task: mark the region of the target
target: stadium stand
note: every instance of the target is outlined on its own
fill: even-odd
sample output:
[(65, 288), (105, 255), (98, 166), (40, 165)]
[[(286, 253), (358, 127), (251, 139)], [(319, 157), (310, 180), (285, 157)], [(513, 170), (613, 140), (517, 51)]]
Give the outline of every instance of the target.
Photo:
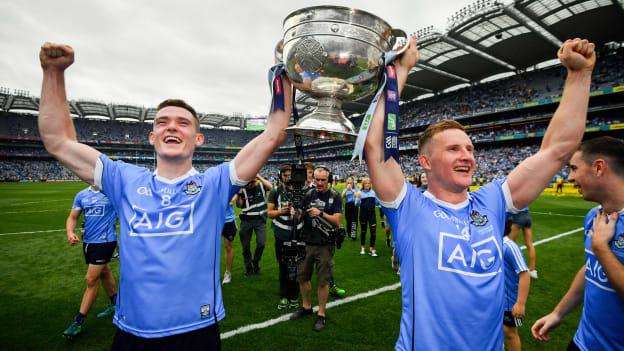
[[(588, 37), (598, 45), (598, 61), (594, 73), (586, 135), (612, 135), (621, 137), (624, 129), (624, 33), (624, 8), (618, 1), (586, 1), (581, 4), (535, 0), (518, 0), (506, 5), (496, 1), (480, 0), (451, 16), (446, 32), (429, 26), (416, 31), (422, 60), (410, 73), (401, 104), (401, 163), (406, 174), (411, 175), (421, 172), (416, 160), (418, 135), (430, 124), (443, 119), (454, 119), (465, 125), (477, 151), (478, 168), (474, 178), (490, 179), (503, 175), (536, 148), (561, 96), (564, 71), (558, 63), (549, 63), (562, 40), (569, 37)], [(22, 181), (76, 179), (45, 152), (39, 139), (36, 117), (40, 100), (26, 92), (0, 87), (0, 180)], [(113, 158), (149, 166), (154, 164), (154, 153), (147, 140), (156, 108), (87, 100), (69, 101), (69, 106), (80, 141), (93, 145)], [(241, 115), (227, 116), (216, 113), (198, 113), (206, 142), (195, 154), (195, 166), (200, 169), (231, 159), (241, 147), (259, 133), (247, 129), (246, 121)], [(304, 139), (306, 159), (330, 166), (339, 178), (366, 173), (365, 164), (349, 160), (353, 144), (322, 140)], [(276, 175), (278, 164), (291, 161), (295, 155), (294, 142), (290, 137), (266, 166), (262, 173)], [(371, 97), (361, 101), (343, 103), (343, 109), (358, 126)], [(315, 101), (310, 96), (298, 95), (297, 105), (302, 116), (312, 111)], [(531, 50), (516, 50), (520, 46)], [(566, 176), (565, 168), (560, 175)]]

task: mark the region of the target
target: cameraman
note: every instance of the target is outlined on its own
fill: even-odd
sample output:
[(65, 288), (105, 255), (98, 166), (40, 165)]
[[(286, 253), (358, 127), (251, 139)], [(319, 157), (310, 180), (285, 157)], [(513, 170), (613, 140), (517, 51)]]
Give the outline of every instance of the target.
[[(288, 182), (290, 181), (292, 168), (288, 163), (279, 167), (279, 185), (271, 190), (268, 197), (268, 217), (272, 219), (272, 228), (275, 235), (275, 252), (278, 263), (279, 271), (280, 300), (277, 306), (278, 310), (289, 308), (295, 308), (299, 307), (298, 300), (298, 285), (296, 279), (296, 271), (284, 261), (284, 243), (296, 239), (293, 234), (293, 229), (294, 221), (291, 214), (292, 203), (288, 195)], [(303, 221), (299, 221), (297, 229), (299, 235), (303, 227)]]
[(311, 289), (311, 279), (314, 264), (316, 266), (317, 280), (317, 292), (319, 304), (318, 316), (313, 328), (316, 332), (325, 328), (325, 316), (326, 304), (328, 299), (330, 278), (332, 274), (333, 258), (335, 251), (335, 238), (328, 236), (326, 232), (322, 231), (318, 224), (319, 218), (334, 227), (338, 227), (342, 220), (342, 210), (341, 196), (334, 190), (328, 188), (330, 170), (326, 167), (320, 166), (315, 168), (313, 173), (316, 187), (308, 191), (304, 199), (304, 207), (307, 208), (304, 218), (303, 238), (306, 244), (306, 258), (299, 263), (297, 275), (302, 298), (302, 308), (290, 316), (290, 320), (294, 320), (312, 314), (312, 308), (310, 295)]

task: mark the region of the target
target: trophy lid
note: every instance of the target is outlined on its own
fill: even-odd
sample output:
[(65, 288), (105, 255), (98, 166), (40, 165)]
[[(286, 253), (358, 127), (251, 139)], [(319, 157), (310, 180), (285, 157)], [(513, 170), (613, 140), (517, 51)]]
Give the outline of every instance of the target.
[[(378, 16), (367, 11), (349, 7), (329, 5), (322, 5), (303, 8), (296, 10), (287, 15), (283, 22), (283, 25), (285, 32), (290, 28), (296, 25), (310, 21), (322, 21), (326, 20), (346, 22), (353, 22), (353, 18), (364, 17), (368, 17), (369, 19), (374, 21), (374, 28), (369, 28), (381, 36), (387, 39), (386, 35), (392, 30), (392, 26), (387, 22)], [(304, 20), (296, 21), (295, 23), (288, 25), (287, 22), (295, 17), (305, 14), (312, 14), (320, 11), (328, 14), (334, 11), (336, 15), (344, 13), (349, 13), (349, 16), (345, 16), (343, 19), (338, 16), (332, 19), (330, 16), (317, 18), (309, 18)]]

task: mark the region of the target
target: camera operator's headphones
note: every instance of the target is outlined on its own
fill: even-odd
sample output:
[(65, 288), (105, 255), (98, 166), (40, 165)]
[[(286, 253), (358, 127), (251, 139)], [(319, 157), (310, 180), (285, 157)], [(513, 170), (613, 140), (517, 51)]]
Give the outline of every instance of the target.
[(332, 184), (333, 182), (333, 175), (329, 168), (328, 167), (323, 165), (320, 165), (315, 167), (314, 172), (315, 172), (320, 169), (326, 171), (328, 174), (328, 184)]

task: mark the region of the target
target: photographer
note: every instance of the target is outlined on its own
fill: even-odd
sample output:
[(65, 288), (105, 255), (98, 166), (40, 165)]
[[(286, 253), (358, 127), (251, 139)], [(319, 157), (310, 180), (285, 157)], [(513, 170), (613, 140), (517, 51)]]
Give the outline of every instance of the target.
[[(289, 308), (295, 308), (299, 307), (298, 300), (298, 285), (296, 279), (296, 266), (290, 265), (285, 256), (285, 243), (290, 244), (296, 238), (293, 231), (294, 220), (291, 214), (292, 205), (292, 201), (289, 196), (289, 190), (292, 190), (291, 177), (292, 167), (288, 164), (283, 164), (279, 170), (279, 185), (271, 190), (268, 197), (268, 217), (272, 219), (272, 228), (275, 235), (275, 252), (278, 263), (279, 271), (280, 300), (277, 306), (278, 310)], [(297, 229), (299, 236), (303, 227), (303, 221), (297, 222)]]
[(311, 278), (314, 264), (316, 266), (317, 278), (317, 292), (319, 304), (318, 316), (314, 326), (314, 331), (321, 331), (325, 326), (325, 311), (329, 293), (329, 287), (333, 264), (333, 256), (335, 252), (336, 232), (342, 220), (342, 210), (341, 195), (328, 187), (330, 171), (327, 167), (320, 166), (315, 168), (313, 173), (316, 187), (307, 192), (304, 201), (305, 213), (303, 217), (304, 221), (303, 236), (306, 246), (306, 258), (299, 263), (297, 275), (302, 298), (302, 308), (290, 316), (290, 320), (294, 320), (312, 314), (312, 309), (310, 293), (311, 289)]
[[(266, 215), (267, 217), (266, 191), (271, 190), (272, 186), (269, 182), (258, 174), (255, 180), (251, 181), (244, 187), (239, 190), (238, 197), (236, 204), (241, 210), (239, 214), (240, 222), (239, 234), (243, 249), (244, 262), (247, 276), (260, 274), (260, 262), (266, 242)], [(252, 232), (256, 233), (256, 246), (253, 259), (251, 253), (251, 242)]]

